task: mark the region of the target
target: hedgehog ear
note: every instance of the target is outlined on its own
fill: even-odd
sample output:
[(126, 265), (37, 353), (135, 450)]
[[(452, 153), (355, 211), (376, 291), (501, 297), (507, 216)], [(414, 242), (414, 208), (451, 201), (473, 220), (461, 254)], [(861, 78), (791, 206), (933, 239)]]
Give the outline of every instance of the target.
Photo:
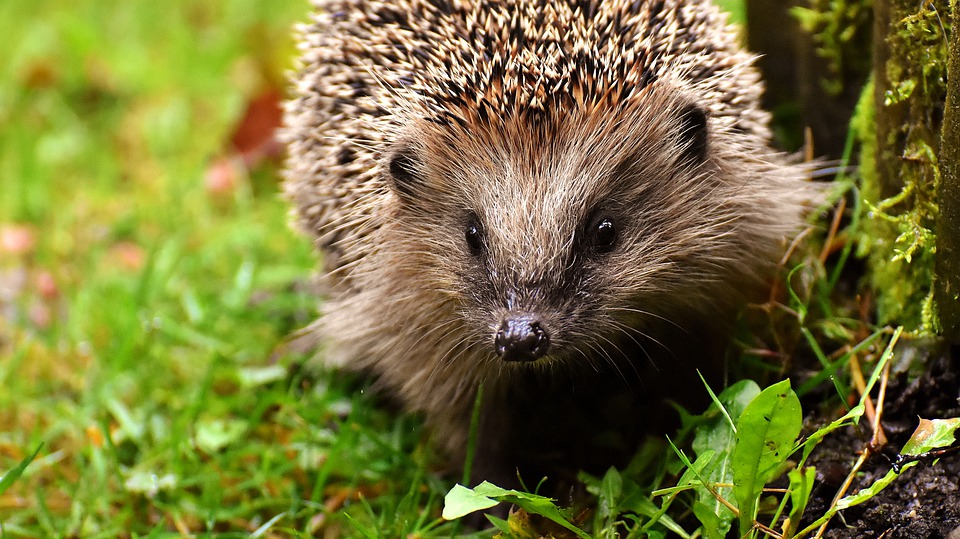
[(388, 154), (386, 160), (386, 169), (390, 185), (399, 196), (406, 199), (413, 198), (420, 184), (422, 184), (421, 174), (423, 170), (423, 162), (412, 144), (403, 143), (399, 145)]
[(683, 107), (679, 112), (680, 140), (684, 157), (692, 162), (701, 162), (706, 160), (708, 143), (707, 114), (703, 108), (691, 103)]

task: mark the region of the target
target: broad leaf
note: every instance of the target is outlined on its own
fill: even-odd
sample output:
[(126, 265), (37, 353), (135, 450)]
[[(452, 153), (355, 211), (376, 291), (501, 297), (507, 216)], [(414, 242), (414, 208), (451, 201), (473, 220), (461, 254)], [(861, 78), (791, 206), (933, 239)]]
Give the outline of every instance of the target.
[(737, 423), (736, 445), (732, 455), (732, 469), (734, 481), (733, 491), (740, 513), (740, 532), (744, 535), (751, 530), (757, 514), (758, 500), (766, 483), (773, 478), (791, 452), (802, 427), (802, 416), (800, 404), (787, 379), (765, 389), (747, 406)]

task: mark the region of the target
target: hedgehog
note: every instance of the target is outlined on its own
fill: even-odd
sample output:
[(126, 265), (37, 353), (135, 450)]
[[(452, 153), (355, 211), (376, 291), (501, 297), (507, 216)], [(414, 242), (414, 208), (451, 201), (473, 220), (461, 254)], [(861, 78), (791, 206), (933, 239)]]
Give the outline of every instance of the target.
[[(316, 0), (313, 20), (299, 28), (300, 60), (284, 115), (288, 158), (284, 185), (300, 228), (313, 238), (323, 258), (323, 300), (319, 319), (303, 331), (319, 344), (325, 365), (372, 375), (376, 387), (423, 416), (438, 446), (454, 464), (464, 463), (475, 405), (479, 417), (472, 480), (490, 479), (511, 485), (518, 467), (557, 451), (564, 436), (546, 435), (571, 422), (571, 409), (591, 415), (614, 415), (630, 433), (656, 414), (643, 399), (613, 414), (603, 400), (612, 387), (625, 386), (629, 395), (650, 394), (665, 386), (674, 394), (692, 392), (689, 373), (718, 365), (725, 336), (738, 310), (765, 287), (817, 196), (806, 165), (772, 148), (768, 113), (761, 108), (762, 80), (723, 12), (706, 0)], [(530, 439), (540, 439), (541, 447), (529, 451)]]

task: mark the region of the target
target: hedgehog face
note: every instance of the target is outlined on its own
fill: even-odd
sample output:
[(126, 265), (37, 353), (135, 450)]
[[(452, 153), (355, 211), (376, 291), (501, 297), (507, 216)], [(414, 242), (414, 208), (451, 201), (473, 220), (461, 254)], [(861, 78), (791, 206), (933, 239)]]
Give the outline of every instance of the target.
[(419, 229), (406, 231), (404, 241), (431, 240), (407, 249), (426, 258), (417, 260), (425, 281), (438, 280), (436, 288), (451, 289), (467, 335), (505, 362), (524, 363), (597, 356), (596, 350), (608, 350), (614, 342), (645, 332), (645, 319), (657, 319), (681, 268), (677, 262), (691, 231), (702, 227), (698, 219), (711, 217), (702, 204), (676, 200), (678, 192), (694, 202), (715, 188), (708, 151), (707, 117), (701, 108), (678, 99), (658, 107), (646, 106), (591, 116), (573, 111), (543, 123), (525, 118), (495, 126), (479, 126), (472, 131), (424, 123), (425, 134), (403, 136), (386, 155), (387, 178), (399, 202), (400, 222), (417, 222)]

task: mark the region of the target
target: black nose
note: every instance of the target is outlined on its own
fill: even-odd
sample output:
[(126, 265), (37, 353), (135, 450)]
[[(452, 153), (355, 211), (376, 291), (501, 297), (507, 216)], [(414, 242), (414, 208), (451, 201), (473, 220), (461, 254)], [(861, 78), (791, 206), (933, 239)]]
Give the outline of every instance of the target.
[(496, 352), (504, 361), (519, 362), (533, 361), (545, 355), (549, 347), (549, 337), (536, 319), (529, 316), (518, 316), (520, 317), (507, 318), (500, 327), (495, 337), (495, 346)]

